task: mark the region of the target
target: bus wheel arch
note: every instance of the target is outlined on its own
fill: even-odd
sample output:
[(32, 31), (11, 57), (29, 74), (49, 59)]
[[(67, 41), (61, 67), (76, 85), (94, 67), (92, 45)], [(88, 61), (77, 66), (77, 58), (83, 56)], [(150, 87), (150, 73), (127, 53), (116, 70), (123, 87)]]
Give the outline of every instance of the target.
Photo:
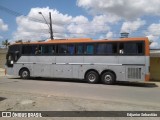
[(102, 71), (102, 72), (100, 76), (101, 78), (101, 82), (105, 84), (110, 85), (115, 84), (117, 76), (116, 75), (114, 71), (110, 70), (106, 70)]
[(84, 77), (87, 82), (90, 83), (94, 84), (99, 82), (99, 75), (98, 71), (94, 69), (89, 69), (91, 70), (87, 70), (85, 73), (85, 76)]
[(22, 79), (26, 79), (30, 78), (30, 72), (28, 68), (24, 67), (19, 70), (19, 74)]

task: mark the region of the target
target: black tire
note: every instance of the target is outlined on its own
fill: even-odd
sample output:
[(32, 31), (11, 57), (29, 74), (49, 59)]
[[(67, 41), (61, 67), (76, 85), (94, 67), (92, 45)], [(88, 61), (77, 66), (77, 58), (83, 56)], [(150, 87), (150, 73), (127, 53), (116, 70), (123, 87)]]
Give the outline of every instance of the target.
[(22, 69), (20, 72), (20, 77), (23, 79), (29, 79), (30, 77), (30, 73), (28, 69)]
[(101, 82), (104, 84), (111, 85), (115, 84), (116, 80), (116, 78), (114, 74), (110, 72), (106, 72), (102, 74), (101, 78)]
[(90, 71), (86, 74), (85, 79), (88, 83), (92, 83), (93, 84), (98, 83), (99, 79), (99, 76), (97, 72), (94, 71)]

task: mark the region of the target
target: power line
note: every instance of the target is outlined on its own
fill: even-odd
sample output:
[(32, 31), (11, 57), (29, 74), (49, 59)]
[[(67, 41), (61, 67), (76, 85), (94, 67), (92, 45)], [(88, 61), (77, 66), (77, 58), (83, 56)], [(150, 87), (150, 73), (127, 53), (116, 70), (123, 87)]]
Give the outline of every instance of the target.
[(37, 22), (44, 23), (46, 23), (42, 20), (40, 20), (32, 17), (26, 16), (20, 13), (10, 9), (1, 5), (0, 4), (0, 8), (1, 10), (6, 12), (12, 15), (17, 17), (18, 16), (23, 16), (29, 19), (30, 20)]

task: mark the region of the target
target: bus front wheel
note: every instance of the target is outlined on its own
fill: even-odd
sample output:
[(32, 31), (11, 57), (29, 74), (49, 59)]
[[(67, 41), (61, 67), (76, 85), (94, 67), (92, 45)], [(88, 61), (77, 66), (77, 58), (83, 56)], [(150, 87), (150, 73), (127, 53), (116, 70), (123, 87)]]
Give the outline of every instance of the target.
[(102, 83), (105, 84), (110, 85), (114, 84), (116, 80), (114, 79), (116, 79), (115, 75), (111, 72), (106, 72), (102, 74), (101, 79)]
[(23, 79), (28, 79), (30, 77), (30, 73), (28, 69), (22, 69), (20, 72), (20, 77)]
[(99, 77), (98, 73), (94, 71), (90, 71), (86, 74), (85, 79), (86, 81), (90, 83), (94, 83), (92, 84), (98, 83)]

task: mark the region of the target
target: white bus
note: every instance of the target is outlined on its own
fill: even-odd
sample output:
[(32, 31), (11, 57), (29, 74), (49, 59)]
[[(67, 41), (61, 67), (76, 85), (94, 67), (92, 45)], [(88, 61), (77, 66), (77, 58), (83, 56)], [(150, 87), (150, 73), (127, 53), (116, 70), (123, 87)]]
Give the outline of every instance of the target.
[(113, 84), (117, 81), (149, 81), (149, 42), (148, 38), (143, 38), (121, 38), (117, 40), (100, 40), (84, 39), (86, 38), (80, 39), (73, 39), (55, 40), (51, 40), (44, 42), (25, 42), (17, 43), (10, 45), (8, 51), (6, 59), (7, 59), (6, 66), (7, 74), (12, 75), (18, 75), (23, 79), (27, 79), (31, 77), (42, 77), (61, 78), (84, 79), (90, 83), (96, 83), (100, 81), (105, 84)]

